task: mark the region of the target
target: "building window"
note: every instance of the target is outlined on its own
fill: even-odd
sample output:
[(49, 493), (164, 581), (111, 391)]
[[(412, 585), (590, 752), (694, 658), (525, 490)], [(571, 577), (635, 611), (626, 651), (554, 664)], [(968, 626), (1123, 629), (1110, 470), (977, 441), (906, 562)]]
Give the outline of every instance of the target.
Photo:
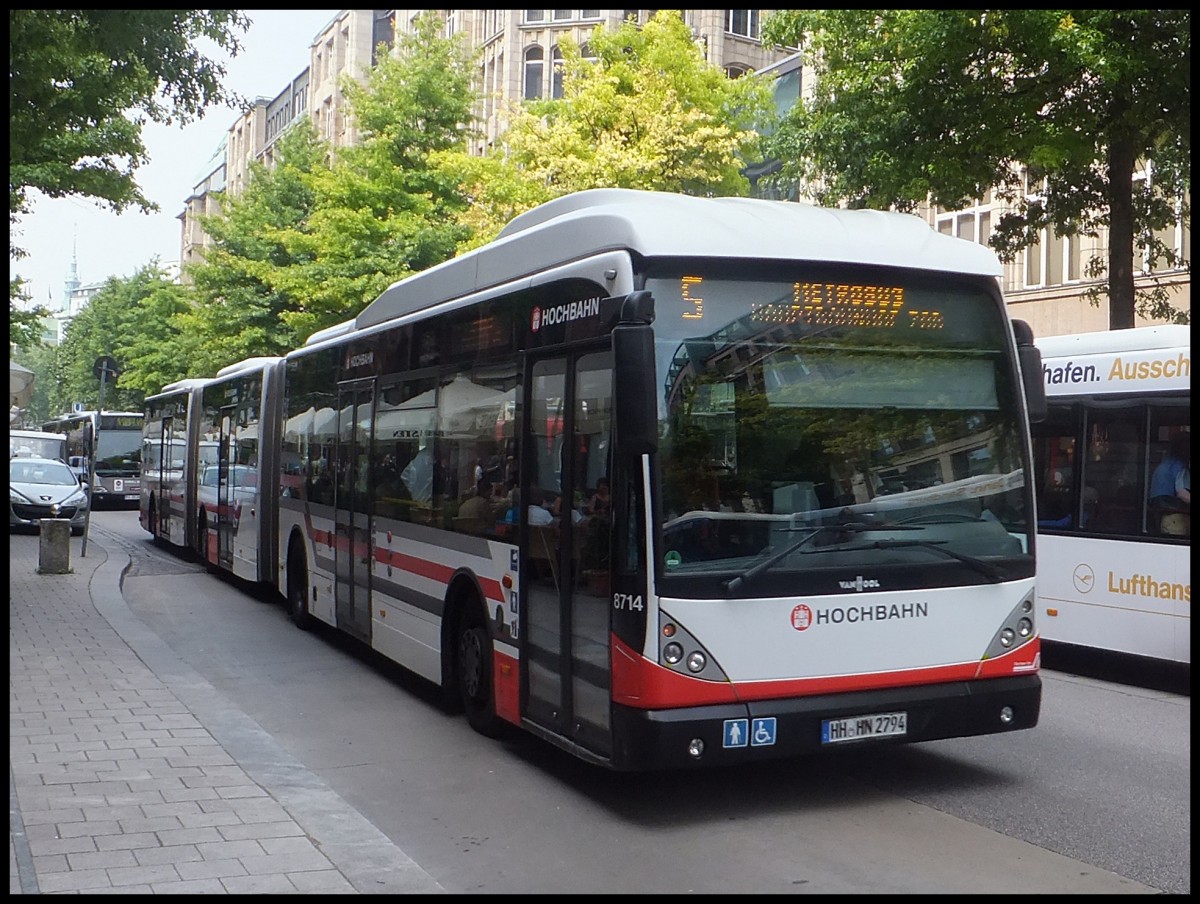
[(553, 20), (557, 22), (568, 21), (574, 18), (574, 10), (553, 10)]
[(451, 38), (457, 31), (457, 10), (448, 10), (445, 15), (444, 30), (444, 37)]
[(527, 100), (537, 99), (542, 96), (542, 86), (544, 61), (544, 51), (539, 45), (532, 45), (525, 50), (525, 73), (523, 98)]
[[(1184, 262), (1190, 258), (1190, 231), (1181, 215), (1183, 205), (1177, 200), (1175, 204), (1175, 220), (1163, 228), (1156, 230), (1153, 237), (1175, 256), (1174, 261), (1160, 253), (1152, 258), (1154, 250), (1148, 242), (1136, 244), (1134, 254), (1134, 273), (1148, 274), (1185, 268)], [(1147, 162), (1142, 169), (1134, 174), (1134, 194), (1145, 190), (1146, 185), (1153, 185), (1153, 162)]]
[(726, 10), (726, 32), (756, 40), (760, 37), (759, 26), (759, 10)]
[[(1081, 243), (1078, 235), (1059, 235), (1051, 226), (1039, 230), (1037, 242), (1025, 247), (1024, 289), (1062, 285), (1080, 280), (1081, 264)], [(1037, 184), (1029, 184), (1030, 177), (1027, 170), (1025, 176), (1027, 183), (1027, 201), (1034, 202), (1044, 195), (1046, 188), (1044, 180)]]
[(959, 211), (947, 212), (939, 212), (936, 218), (936, 227), (938, 232), (987, 246), (991, 233), (991, 194), (990, 190), (981, 198), (976, 200), (974, 204)]
[(563, 55), (559, 46), (555, 45), (552, 49), (551, 57), (552, 69), (552, 77), (551, 96), (556, 99), (563, 97), (563, 78), (564, 70)]
[(524, 13), (524, 21), (527, 23), (540, 23), (546, 21), (546, 10), (526, 10)]

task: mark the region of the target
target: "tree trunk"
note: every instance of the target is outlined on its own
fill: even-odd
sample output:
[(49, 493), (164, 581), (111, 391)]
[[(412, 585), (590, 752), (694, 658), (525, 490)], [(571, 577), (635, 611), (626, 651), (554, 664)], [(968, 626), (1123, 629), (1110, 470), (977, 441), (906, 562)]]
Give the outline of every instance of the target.
[(1132, 199), (1133, 187), (1133, 173), (1136, 162), (1132, 144), (1118, 138), (1109, 145), (1107, 164), (1110, 199), (1108, 255), (1109, 330), (1134, 328), (1135, 323), (1135, 300), (1133, 262), (1134, 241)]

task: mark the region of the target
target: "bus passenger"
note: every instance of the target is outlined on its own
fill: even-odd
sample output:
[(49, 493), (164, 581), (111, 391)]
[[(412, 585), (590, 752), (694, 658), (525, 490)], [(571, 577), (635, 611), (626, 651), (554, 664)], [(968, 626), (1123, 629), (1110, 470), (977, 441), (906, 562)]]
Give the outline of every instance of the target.
[(1151, 476), (1149, 506), (1152, 524), (1164, 535), (1183, 536), (1190, 534), (1190, 431), (1179, 431), (1172, 437), (1166, 454)]

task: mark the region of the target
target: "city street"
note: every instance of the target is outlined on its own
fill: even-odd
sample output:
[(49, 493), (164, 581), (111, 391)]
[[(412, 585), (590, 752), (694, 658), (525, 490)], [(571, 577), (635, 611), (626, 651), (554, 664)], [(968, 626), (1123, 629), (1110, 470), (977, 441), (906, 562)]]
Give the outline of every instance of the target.
[[(1190, 892), (1190, 696), (1046, 671), (1042, 721), (1033, 731), (789, 761), (752, 770), (640, 776), (599, 772), (527, 736), (489, 742), (437, 708), (432, 688), (341, 638), (292, 628), (280, 607), (149, 544), (132, 512), (96, 515), (93, 542), (134, 561), (123, 586), (130, 613), (179, 658), (163, 680), (212, 716), (211, 732), (261, 785), (288, 809), (288, 788), (273, 788), (270, 765), (237, 755), (249, 724), (275, 755), (328, 789), (445, 890), (451, 892), (936, 892)], [(13, 537), (12, 544), (36, 542), (36, 537)]]

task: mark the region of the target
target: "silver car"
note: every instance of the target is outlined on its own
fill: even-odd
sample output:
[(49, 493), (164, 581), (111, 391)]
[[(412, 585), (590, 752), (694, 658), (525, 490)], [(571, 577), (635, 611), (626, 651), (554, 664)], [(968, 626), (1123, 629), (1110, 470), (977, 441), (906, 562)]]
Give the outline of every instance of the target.
[(10, 463), (10, 528), (24, 526), (37, 527), (41, 519), (50, 518), (70, 519), (72, 533), (77, 535), (83, 533), (88, 507), (87, 487), (63, 461), (34, 458), (11, 458)]

